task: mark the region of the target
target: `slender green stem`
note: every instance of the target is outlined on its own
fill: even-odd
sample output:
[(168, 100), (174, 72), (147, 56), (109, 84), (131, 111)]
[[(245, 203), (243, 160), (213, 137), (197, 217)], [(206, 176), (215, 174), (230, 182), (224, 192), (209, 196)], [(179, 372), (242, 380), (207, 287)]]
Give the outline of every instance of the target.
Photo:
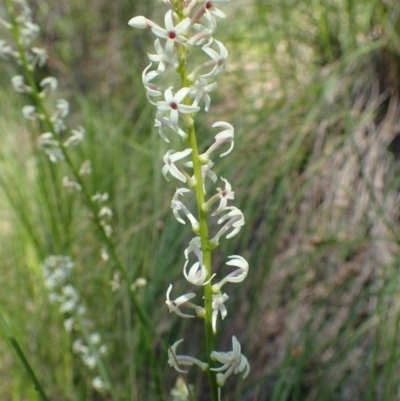
[(33, 370), (25, 356), (18, 342), (15, 338), (13, 333), (0, 311), (0, 326), (8, 339), (12, 347), (15, 351), (17, 355), (25, 369), (29, 377), (34, 385), (35, 389), (39, 394), (43, 401), (49, 401), (49, 400), (44, 391), (43, 388), (36, 377)]
[[(195, 186), (198, 214), (200, 225), (200, 234), (203, 256), (203, 262), (207, 270), (207, 280), (211, 277), (212, 273), (211, 266), (211, 248), (209, 242), (207, 215), (201, 207), (205, 202), (205, 198), (202, 173), (194, 124), (192, 120), (188, 119), (191, 123), (186, 123), (188, 131), (188, 142), (192, 150), (192, 158), (194, 174), (196, 181), (196, 188)], [(212, 326), (212, 296), (211, 283), (204, 285), (204, 306), (206, 311), (205, 322), (205, 327), (207, 354), (208, 363), (211, 368), (214, 364), (211, 358), (211, 352), (215, 349), (214, 344), (214, 334)], [(183, 49), (181, 49), (182, 56), (180, 60), (179, 69), (182, 87), (187, 87), (188, 85), (186, 62)], [(218, 388), (216, 380), (216, 372), (208, 370), (212, 401), (218, 401)], [(189, 105), (191, 100), (187, 96), (184, 103)]]

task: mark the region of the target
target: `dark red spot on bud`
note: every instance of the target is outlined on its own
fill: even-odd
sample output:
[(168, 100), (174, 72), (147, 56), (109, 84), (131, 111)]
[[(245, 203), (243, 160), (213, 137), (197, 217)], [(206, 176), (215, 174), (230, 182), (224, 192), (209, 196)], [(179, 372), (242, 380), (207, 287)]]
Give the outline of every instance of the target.
[(168, 36), (169, 36), (170, 39), (175, 39), (176, 37), (176, 36), (175, 32), (169, 32)]
[(207, 2), (205, 6), (207, 8), (205, 9), (210, 9), (212, 6), (212, 2)]
[(178, 108), (176, 103), (172, 102), (174, 103), (171, 103), (170, 105), (172, 109), (177, 110), (177, 108)]

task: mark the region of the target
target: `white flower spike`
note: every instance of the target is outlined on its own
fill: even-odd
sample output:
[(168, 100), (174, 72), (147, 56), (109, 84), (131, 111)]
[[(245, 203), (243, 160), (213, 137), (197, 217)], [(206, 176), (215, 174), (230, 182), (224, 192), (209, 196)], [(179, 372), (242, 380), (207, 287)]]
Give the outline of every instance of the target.
[[(227, 315), (226, 302), (230, 297), (220, 289), (227, 283), (239, 283), (246, 278), (249, 268), (247, 261), (239, 255), (230, 255), (226, 264), (233, 267), (224, 278), (214, 285), (210, 282), (215, 278), (210, 265), (210, 250), (218, 246), (221, 237), (225, 235), (228, 239), (238, 234), (244, 224), (244, 216), (238, 208), (229, 205), (236, 195), (227, 179), (221, 177), (225, 187), (217, 188), (213, 195), (205, 201), (206, 189), (219, 179), (212, 169), (214, 164), (210, 156), (218, 150), (220, 157), (228, 156), (234, 148), (234, 127), (227, 122), (217, 121), (211, 126), (220, 130), (212, 144), (201, 156), (198, 152), (194, 115), (201, 109), (208, 113), (211, 105), (210, 93), (217, 89), (217, 83), (210, 80), (224, 71), (228, 53), (224, 45), (213, 37), (219, 19), (226, 16), (218, 7), (228, 4), (230, 0), (158, 0), (168, 8), (165, 14), (163, 27), (142, 16), (132, 18), (128, 25), (140, 29), (149, 28), (156, 37), (154, 43), (155, 52), (147, 53), (150, 64), (143, 70), (142, 79), (147, 99), (157, 108), (154, 124), (163, 140), (170, 144), (169, 129), (179, 135), (188, 148), (181, 151), (169, 149), (163, 157), (162, 175), (168, 180), (170, 175), (187, 185), (182, 188), (177, 188), (171, 202), (172, 213), (179, 223), (185, 224), (188, 219), (193, 230), (198, 236), (193, 237), (184, 252), (183, 274), (188, 283), (198, 287), (205, 286), (207, 295), (211, 289), (211, 296), (204, 297), (204, 306), (198, 306), (192, 303), (195, 293), (191, 292), (183, 295), (174, 300), (170, 298), (172, 284), (167, 288), (166, 303), (170, 312), (184, 318), (200, 317), (206, 320), (206, 326), (212, 329), (211, 335), (217, 331), (218, 315), (223, 320)], [(211, 359), (221, 362), (222, 366), (211, 369), (216, 372), (217, 386), (213, 386), (211, 399), (221, 401), (221, 390), (230, 374), (243, 373), (243, 377), (248, 376), (250, 368), (246, 358), (242, 355), (239, 341), (232, 337), (232, 352), (218, 352), (208, 349)], [(204, 371), (209, 369), (208, 364), (191, 357), (175, 353), (182, 340), (178, 340), (168, 351), (168, 364), (181, 373), (186, 373), (185, 367), (196, 364)], [(196, 53), (205, 60), (194, 66), (191, 73), (187, 72), (188, 56), (195, 47), (202, 49)], [(164, 75), (169, 77), (168, 69), (175, 69), (181, 86), (159, 84)], [(197, 213), (192, 214), (182, 200), (183, 195), (192, 194), (196, 191)], [(208, 220), (217, 215), (222, 215), (217, 221), (221, 228), (211, 240), (208, 235)], [(183, 313), (183, 308), (194, 309), (192, 313)], [(193, 168), (192, 176), (186, 172), (186, 167)], [(212, 210), (211, 216), (204, 215)]]

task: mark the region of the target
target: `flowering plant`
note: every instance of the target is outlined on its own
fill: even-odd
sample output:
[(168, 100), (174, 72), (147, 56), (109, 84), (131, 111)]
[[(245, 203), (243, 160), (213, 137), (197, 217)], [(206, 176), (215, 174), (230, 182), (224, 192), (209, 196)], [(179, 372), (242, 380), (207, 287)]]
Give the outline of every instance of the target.
[[(142, 16), (132, 18), (128, 25), (141, 29), (149, 28), (156, 37), (154, 43), (155, 52), (148, 55), (149, 63), (142, 73), (142, 80), (147, 98), (156, 108), (154, 124), (163, 140), (168, 144), (175, 133), (182, 144), (182, 149), (169, 149), (163, 159), (164, 164), (161, 171), (166, 180), (175, 180), (179, 183), (171, 202), (172, 213), (179, 223), (185, 225), (188, 221), (194, 234), (184, 252), (183, 274), (188, 283), (198, 289), (176, 297), (171, 283), (166, 292), (166, 302), (168, 309), (183, 318), (204, 320), (205, 326), (207, 356), (204, 362), (192, 356), (177, 355), (177, 348), (183, 339), (176, 341), (168, 350), (168, 364), (181, 373), (194, 364), (209, 375), (212, 401), (221, 399), (221, 389), (231, 375), (241, 373), (246, 377), (251, 369), (236, 337), (232, 336), (232, 351), (222, 352), (214, 349), (219, 317), (224, 320), (229, 312), (226, 306), (230, 298), (224, 286), (229, 283), (239, 283), (247, 277), (249, 265), (241, 255), (230, 255), (226, 264), (234, 269), (223, 278), (212, 271), (211, 252), (225, 237), (229, 239), (238, 234), (244, 224), (244, 217), (241, 211), (229, 203), (236, 197), (228, 180), (220, 176), (221, 187), (212, 188), (218, 181), (218, 175), (213, 171), (215, 156), (226, 157), (234, 150), (234, 127), (226, 121), (216, 121), (211, 127), (217, 130), (213, 143), (203, 153), (199, 153), (194, 122), (195, 116), (203, 109), (208, 113), (211, 105), (210, 94), (218, 88), (215, 80), (224, 70), (228, 52), (223, 43), (213, 38), (218, 20), (226, 16), (219, 8), (230, 0), (162, 0), (167, 9), (163, 27)], [(66, 189), (80, 194), (89, 210), (102, 241), (101, 256), (105, 263), (111, 258), (123, 281), (128, 284), (129, 280), (126, 267), (118, 256), (114, 243), (111, 222), (113, 210), (104, 204), (108, 199), (108, 193), (92, 192), (85, 176), (92, 173), (89, 159), (78, 167), (71, 155), (72, 149), (84, 141), (85, 131), (82, 127), (69, 128), (67, 120), (70, 110), (69, 101), (57, 97), (58, 80), (50, 75), (38, 80), (38, 70), (46, 65), (48, 57), (46, 51), (32, 45), (40, 29), (33, 21), (33, 16), (25, 0), (5, 0), (11, 22), (0, 19), (0, 23), (10, 32), (14, 40), (14, 46), (0, 40), (0, 57), (18, 64), (19, 73), (13, 77), (11, 82), (15, 91), (24, 94), (27, 102), (22, 109), (22, 113), (32, 130), (38, 132), (37, 144), (53, 166), (62, 164), (70, 174), (63, 177), (62, 184)], [(73, 263), (68, 257), (52, 255), (44, 261), (44, 275), (51, 302), (60, 305), (60, 311), (65, 317), (65, 327), (68, 332), (79, 326), (84, 333), (87, 322), (79, 293), (67, 282)], [(106, 350), (98, 334), (86, 332), (85, 340), (74, 341), (73, 349), (90, 369), (98, 365), (102, 378), (96, 377), (92, 384), (98, 390), (108, 390), (114, 400), (118, 398), (107, 373), (101, 366), (101, 356)], [(136, 281), (130, 287), (129, 297), (145, 330), (158, 336), (155, 326), (146, 315), (135, 294), (135, 288), (140, 283)], [(180, 83), (172, 85), (163, 83), (167, 70), (173, 68), (178, 74)], [(191, 56), (196, 47), (206, 59), (195, 66)], [(209, 228), (211, 218), (221, 227), (213, 234)], [(188, 202), (190, 195), (196, 199), (197, 211), (192, 210)], [(148, 338), (146, 344), (154, 361), (156, 355)], [(116, 278), (112, 288), (119, 287)], [(155, 375), (159, 374), (154, 366)]]
[[(150, 62), (143, 72), (142, 79), (148, 101), (156, 107), (155, 124), (162, 139), (169, 144), (169, 135), (177, 134), (186, 148), (179, 151), (171, 149), (165, 153), (162, 173), (168, 182), (171, 176), (179, 181), (182, 186), (177, 188), (171, 202), (174, 217), (182, 224), (186, 224), (185, 218), (189, 221), (194, 235), (184, 253), (186, 261), (183, 268), (184, 277), (191, 285), (203, 289), (204, 305), (192, 303), (193, 298), (200, 297), (193, 291), (172, 299), (173, 284), (169, 285), (166, 295), (168, 310), (183, 318), (204, 318), (208, 360), (204, 362), (191, 356), (177, 355), (177, 348), (183, 339), (177, 341), (168, 349), (169, 364), (179, 372), (187, 372), (182, 368), (196, 364), (203, 371), (208, 372), (212, 400), (221, 399), (221, 389), (231, 374), (243, 373), (244, 378), (249, 374), (250, 368), (247, 359), (241, 352), (241, 346), (236, 337), (232, 337), (232, 352), (219, 352), (215, 350), (214, 337), (217, 331), (218, 315), (224, 320), (228, 312), (225, 304), (230, 298), (221, 288), (228, 283), (239, 283), (246, 278), (249, 266), (245, 259), (238, 255), (229, 255), (227, 265), (235, 267), (233, 271), (215, 283), (216, 274), (212, 272), (211, 251), (219, 245), (223, 235), (228, 239), (238, 234), (244, 224), (244, 216), (237, 207), (227, 205), (235, 197), (228, 179), (220, 177), (226, 188), (216, 188), (216, 193), (208, 197), (209, 186), (215, 184), (218, 178), (212, 169), (215, 165), (211, 158), (216, 152), (221, 157), (229, 156), (234, 146), (234, 129), (231, 124), (221, 121), (216, 122), (211, 126), (221, 130), (215, 136), (215, 142), (203, 153), (199, 154), (194, 122), (195, 115), (203, 108), (208, 113), (211, 103), (210, 93), (218, 87), (215, 78), (223, 72), (229, 52), (222, 43), (214, 38), (218, 20), (226, 16), (218, 7), (228, 4), (230, 0), (161, 0), (167, 8), (164, 20), (165, 29), (142, 15), (134, 17), (128, 23), (131, 27), (142, 29), (149, 28), (156, 37), (154, 42), (155, 54), (147, 54)], [(176, 87), (163, 83), (162, 78), (169, 66), (179, 74), (180, 84)], [(199, 65), (192, 67), (190, 56), (195, 47), (201, 49), (207, 59)], [(217, 223), (222, 227), (211, 237), (209, 231), (209, 218), (219, 216)], [(192, 213), (183, 200), (192, 194), (196, 199), (198, 211)], [(193, 252), (196, 262), (190, 262), (190, 256)], [(188, 168), (193, 169), (193, 175), (188, 172)], [(216, 202), (219, 206), (213, 210)], [(217, 361), (223, 366), (216, 366)]]

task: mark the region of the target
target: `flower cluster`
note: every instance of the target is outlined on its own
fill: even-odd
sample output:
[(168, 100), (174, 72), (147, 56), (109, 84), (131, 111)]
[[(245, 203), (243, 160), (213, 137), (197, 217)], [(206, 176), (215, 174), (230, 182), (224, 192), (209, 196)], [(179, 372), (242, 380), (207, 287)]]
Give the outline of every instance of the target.
[[(57, 90), (58, 82), (55, 77), (47, 76), (37, 84), (32, 75), (36, 69), (44, 67), (48, 59), (47, 50), (31, 45), (41, 30), (33, 21), (32, 14), (25, 0), (12, 0), (14, 8), (18, 13), (11, 23), (2, 20), (2, 25), (7, 29), (14, 32), (17, 44), (16, 50), (4, 40), (0, 40), (0, 58), (7, 60), (13, 60), (18, 64), (22, 66), (24, 70), (29, 71), (29, 76), (17, 75), (11, 79), (12, 86), (16, 92), (30, 95), (34, 105), (30, 104), (26, 105), (22, 108), (22, 115), (31, 122), (42, 122), (47, 127), (48, 131), (41, 134), (38, 139), (38, 145), (47, 155), (53, 163), (65, 159), (65, 155), (61, 148), (74, 146), (82, 142), (85, 132), (82, 127), (69, 130), (64, 122), (70, 111), (69, 101), (60, 98), (52, 103), (52, 111), (48, 112), (43, 106), (45, 98)], [(63, 182), (66, 187), (73, 188), (80, 190), (80, 185), (66, 176)]]
[[(194, 291), (174, 298), (172, 284), (167, 288), (166, 303), (170, 311), (183, 318), (202, 318), (210, 321), (213, 333), (217, 333), (217, 323), (219, 315), (223, 320), (227, 315), (226, 304), (230, 297), (222, 290), (226, 283), (240, 283), (246, 278), (249, 267), (247, 261), (239, 255), (229, 255), (227, 265), (234, 269), (217, 282), (216, 273), (212, 273), (208, 257), (212, 249), (218, 246), (224, 236), (228, 239), (238, 234), (244, 224), (244, 216), (238, 208), (228, 204), (236, 197), (227, 179), (220, 177), (223, 187), (218, 187), (213, 195), (206, 199), (206, 193), (219, 179), (212, 169), (214, 167), (213, 156), (226, 157), (232, 152), (234, 145), (234, 127), (227, 122), (217, 121), (211, 126), (219, 130), (212, 144), (202, 155), (198, 153), (193, 119), (200, 110), (209, 111), (211, 103), (210, 93), (218, 87), (215, 78), (223, 72), (228, 53), (224, 45), (213, 37), (219, 19), (226, 17), (218, 7), (229, 3), (229, 0), (161, 0), (167, 7), (163, 27), (143, 16), (134, 17), (128, 23), (131, 27), (151, 30), (155, 37), (154, 45), (155, 53), (148, 54), (149, 63), (142, 73), (142, 80), (148, 101), (156, 107), (155, 125), (161, 138), (169, 144), (171, 135), (177, 134), (186, 147), (182, 150), (168, 149), (163, 159), (162, 173), (166, 180), (175, 179), (179, 183), (171, 202), (172, 213), (180, 224), (189, 223), (194, 235), (184, 253), (183, 275), (190, 284), (198, 288), (204, 288), (204, 307), (191, 302), (197, 296)], [(169, 364), (180, 372), (186, 371), (181, 367), (195, 365), (204, 371), (218, 372), (215, 379), (219, 388), (223, 387), (228, 376), (241, 372), (247, 377), (250, 368), (246, 358), (240, 352), (241, 348), (237, 338), (232, 337), (233, 351), (226, 353), (209, 350), (208, 362), (202, 362), (193, 357), (176, 354), (176, 348), (183, 340), (177, 341), (169, 350)], [(170, 66), (180, 74), (181, 87), (164, 85), (162, 77)], [(200, 48), (206, 61), (191, 67), (189, 55), (193, 48)], [(208, 234), (208, 219), (216, 216), (220, 228), (211, 238)], [(195, 195), (197, 202), (197, 213), (191, 211), (186, 198)], [(214, 360), (224, 364), (218, 368), (210, 368)]]
[[(70, 257), (58, 255), (51, 255), (45, 259), (42, 265), (45, 286), (49, 291), (49, 299), (51, 303), (60, 305), (59, 311), (65, 316), (64, 325), (67, 332), (71, 332), (75, 328), (79, 328), (77, 321), (81, 322), (87, 326), (90, 324), (86, 316), (86, 309), (80, 302), (80, 297), (78, 292), (72, 285), (68, 283), (74, 267), (74, 263)], [(90, 369), (94, 369), (97, 365), (97, 357), (107, 353), (107, 345), (102, 342), (100, 334), (96, 332), (89, 334), (86, 345), (83, 339), (76, 339), (72, 346), (73, 352), (79, 355), (86, 366)], [(107, 386), (100, 377), (95, 377), (92, 383), (93, 387), (100, 392), (105, 390)]]
[[(56, 163), (60, 161), (66, 161), (70, 168), (72, 175), (63, 177), (62, 184), (68, 191), (83, 191), (88, 198), (88, 191), (83, 190), (84, 182), (82, 176), (91, 174), (91, 160), (84, 161), (79, 169), (72, 164), (69, 154), (70, 149), (80, 144), (85, 139), (85, 130), (81, 125), (71, 129), (67, 124), (66, 119), (70, 112), (70, 106), (68, 100), (61, 98), (53, 98), (58, 87), (58, 80), (50, 75), (40, 80), (36, 77), (43, 74), (48, 58), (46, 51), (32, 45), (40, 32), (39, 26), (34, 23), (32, 14), (26, 0), (10, 0), (5, 3), (8, 7), (11, 21), (8, 22), (0, 18), (0, 24), (13, 34), (15, 45), (9, 44), (4, 40), (0, 40), (0, 58), (6, 60), (15, 62), (24, 75), (15, 75), (11, 80), (12, 86), (16, 92), (27, 95), (31, 103), (22, 107), (22, 114), (32, 127), (38, 131), (37, 145), (47, 156), (52, 163)], [(108, 194), (96, 194), (87, 200), (92, 212), (96, 214), (96, 221), (108, 239), (113, 231), (110, 221), (113, 215), (112, 210), (103, 203), (108, 200)], [(107, 247), (103, 246), (101, 250), (101, 258), (106, 261), (109, 259)], [(39, 75), (37, 69), (42, 69)]]

